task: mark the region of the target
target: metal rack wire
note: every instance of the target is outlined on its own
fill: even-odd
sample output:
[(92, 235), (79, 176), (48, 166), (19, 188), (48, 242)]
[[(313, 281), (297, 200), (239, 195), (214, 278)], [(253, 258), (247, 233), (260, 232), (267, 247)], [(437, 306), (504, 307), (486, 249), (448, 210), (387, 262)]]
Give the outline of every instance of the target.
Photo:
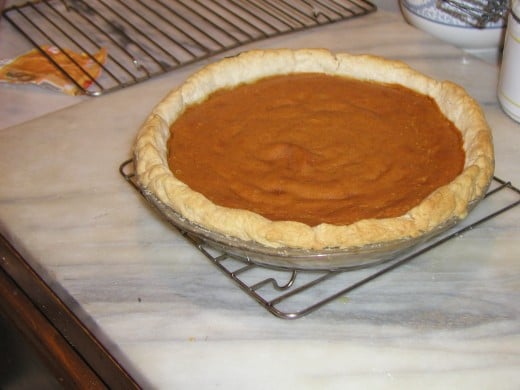
[[(93, 82), (88, 88), (84, 88), (73, 73), (66, 70), (45, 53), (41, 51), (83, 94), (94, 96), (129, 86), (183, 66), (249, 43), (289, 33), (363, 16), (376, 10), (373, 4), (365, 0), (172, 0), (91, 0), (41, 0), (7, 8), (3, 13), (4, 17), (37, 48), (46, 45), (56, 46), (70, 61), (69, 66)], [(66, 53), (64, 49), (85, 53), (103, 68), (102, 76), (96, 80)], [(101, 65), (94, 56), (102, 47), (107, 49), (107, 61)]]
[[(241, 289), (273, 315), (283, 319), (297, 319), (307, 315), (409, 262), (449, 241), (470, 231), (480, 225), (520, 205), (520, 190), (507, 181), (494, 177), (491, 187), (477, 209), (468, 218), (456, 227), (418, 247), (409, 253), (386, 262), (368, 267), (340, 270), (309, 271), (262, 266), (257, 264), (250, 258), (231, 255), (222, 250), (213, 248), (198, 237), (174, 227), (223, 273), (227, 276)], [(122, 163), (119, 170), (124, 179), (140, 192), (135, 180), (133, 169), (133, 159)], [(341, 279), (339, 283), (327, 283), (333, 279)]]

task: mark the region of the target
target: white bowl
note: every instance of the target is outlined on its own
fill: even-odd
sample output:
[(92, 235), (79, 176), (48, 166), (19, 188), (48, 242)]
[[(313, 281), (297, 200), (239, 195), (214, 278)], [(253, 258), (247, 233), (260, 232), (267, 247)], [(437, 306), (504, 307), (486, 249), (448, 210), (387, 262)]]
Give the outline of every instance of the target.
[[(493, 49), (502, 46), (506, 23), (506, 16), (495, 22), (489, 23), (481, 28), (472, 25), (452, 15), (437, 7), (437, 0), (400, 0), (401, 11), (404, 17), (409, 23), (426, 32), (444, 41), (465, 49)], [(464, 0), (459, 0), (459, 3), (464, 3)]]

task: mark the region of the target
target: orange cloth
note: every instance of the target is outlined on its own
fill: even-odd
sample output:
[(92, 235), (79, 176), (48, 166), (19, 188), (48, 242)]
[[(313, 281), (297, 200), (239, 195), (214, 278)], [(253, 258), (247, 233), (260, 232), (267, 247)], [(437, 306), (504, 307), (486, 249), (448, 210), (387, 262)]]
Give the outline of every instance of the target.
[[(32, 84), (49, 86), (70, 95), (77, 95), (83, 92), (67, 77), (44, 55), (38, 49), (34, 49), (20, 56), (0, 67), (0, 82)], [(101, 48), (98, 52), (93, 55), (95, 62), (87, 53), (79, 53), (66, 49), (61, 50), (54, 46), (44, 45), (39, 48), (46, 53), (60, 66), (80, 85), (86, 89), (93, 83), (92, 79), (96, 79), (100, 76), (102, 69), (101, 65), (105, 64), (107, 52), (105, 48)]]

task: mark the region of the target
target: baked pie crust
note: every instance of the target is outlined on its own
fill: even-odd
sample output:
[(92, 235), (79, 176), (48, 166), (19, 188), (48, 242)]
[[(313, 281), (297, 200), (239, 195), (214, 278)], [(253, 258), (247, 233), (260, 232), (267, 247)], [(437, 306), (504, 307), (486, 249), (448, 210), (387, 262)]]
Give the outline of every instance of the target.
[[(309, 49), (297, 50), (279, 49), (247, 52), (207, 66), (193, 75), (158, 104), (139, 131), (134, 149), (134, 160), (139, 186), (187, 220), (196, 225), (215, 233), (272, 248), (295, 248), (309, 250), (319, 250), (331, 248), (348, 249), (391, 243), (427, 235), (441, 227), (463, 219), (469, 211), (485, 194), (493, 175), (494, 161), (491, 131), (478, 104), (460, 87), (448, 81), (436, 81), (412, 69), (404, 63), (367, 55), (334, 54), (323, 49)], [(217, 205), (176, 178), (168, 166), (167, 142), (170, 136), (170, 126), (188, 106), (201, 102), (214, 91), (256, 81), (266, 77), (292, 73), (323, 73), (382, 83), (394, 83), (404, 86), (434, 99), (443, 114), (457, 126), (462, 136), (465, 159), (463, 171), (450, 183), (435, 190), (418, 205), (399, 217), (378, 219), (365, 219), (343, 226), (324, 223), (312, 227), (301, 222), (289, 221), (272, 221), (251, 211), (224, 207)]]

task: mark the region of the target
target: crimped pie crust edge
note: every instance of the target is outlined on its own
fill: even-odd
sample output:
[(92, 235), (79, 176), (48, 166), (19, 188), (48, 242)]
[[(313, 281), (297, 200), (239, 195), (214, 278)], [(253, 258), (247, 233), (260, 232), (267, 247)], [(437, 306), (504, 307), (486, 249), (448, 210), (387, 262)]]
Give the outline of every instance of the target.
[[(335, 54), (323, 49), (276, 49), (251, 51), (210, 64), (194, 74), (159, 103), (140, 129), (134, 147), (134, 159), (139, 185), (189, 221), (212, 231), (246, 241), (254, 241), (269, 247), (287, 247), (314, 250), (329, 248), (347, 249), (419, 237), (454, 219), (463, 219), (471, 206), (483, 196), (491, 180), (494, 169), (494, 159), (491, 131), (479, 106), (462, 88), (451, 82), (434, 80), (414, 70), (402, 62), (369, 55)], [(170, 136), (169, 127), (188, 105), (202, 101), (212, 92), (218, 89), (231, 87), (275, 74), (286, 74), (295, 72), (318, 72), (352, 77), (363, 80), (399, 84), (431, 97), (436, 101), (444, 115), (454, 123), (461, 132), (466, 158), (463, 172), (450, 183), (437, 189), (418, 205), (400, 217), (381, 219), (367, 219), (345, 226), (323, 224), (313, 227), (294, 221), (271, 221), (249, 210), (234, 209), (218, 206), (177, 179), (168, 167), (166, 142)]]

